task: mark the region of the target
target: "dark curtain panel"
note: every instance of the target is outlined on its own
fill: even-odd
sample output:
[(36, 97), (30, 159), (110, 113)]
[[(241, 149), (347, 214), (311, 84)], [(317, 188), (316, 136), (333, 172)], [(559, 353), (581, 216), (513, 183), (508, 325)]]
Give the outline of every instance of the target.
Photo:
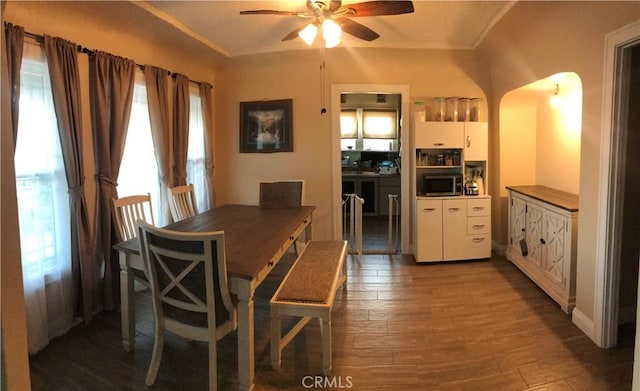
[(5, 34), (7, 58), (7, 65), (11, 90), (11, 110), (13, 133), (13, 146), (15, 151), (17, 137), (19, 109), (20, 87), (20, 73), (23, 54), (24, 38), (24, 29), (19, 26), (15, 26), (9, 23), (5, 24)]
[(82, 316), (85, 322), (90, 322), (94, 305), (93, 295), (96, 291), (95, 285), (97, 270), (92, 246), (91, 235), (84, 189), (83, 150), (82, 133), (81, 102), (76, 45), (63, 39), (45, 36), (44, 45), (51, 80), (52, 92), (67, 181), (69, 188), (69, 202), (71, 221), (71, 231), (72, 273), (75, 286), (74, 299), (77, 304), (76, 314)]
[(189, 114), (190, 108), (189, 81), (187, 77), (180, 74), (175, 74), (175, 81), (174, 110), (173, 157), (173, 179), (172, 186), (187, 185), (187, 173), (186, 169), (187, 163), (188, 144), (189, 132)]
[(214, 179), (213, 174), (214, 166), (213, 145), (214, 135), (213, 120), (213, 106), (212, 85), (205, 83), (200, 83), (199, 87), (203, 116), (205, 150), (205, 164), (207, 184), (207, 198), (208, 202), (207, 209), (214, 207)]
[(117, 198), (117, 181), (125, 143), (132, 105), (135, 71), (135, 63), (131, 60), (96, 51), (90, 57), (89, 70), (94, 151), (96, 170), (97, 192), (95, 229), (96, 235), (96, 253), (99, 264), (103, 266), (104, 274), (102, 281), (104, 285), (104, 309), (113, 310), (118, 302), (119, 284), (119, 266), (117, 255), (111, 246), (120, 240), (113, 229), (112, 199)]
[(168, 94), (168, 73), (166, 70), (148, 65), (144, 65), (144, 72), (153, 143), (155, 156), (161, 183), (160, 199), (161, 211), (159, 225), (164, 225), (170, 222), (171, 218), (168, 203), (167, 189), (169, 188), (171, 179), (170, 170), (170, 153), (169, 149), (170, 143), (170, 128)]

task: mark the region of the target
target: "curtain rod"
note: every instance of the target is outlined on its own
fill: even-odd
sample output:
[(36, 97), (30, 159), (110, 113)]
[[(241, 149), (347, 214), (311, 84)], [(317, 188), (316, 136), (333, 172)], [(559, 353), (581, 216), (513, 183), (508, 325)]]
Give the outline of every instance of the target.
[[(29, 32), (25, 30), (24, 32), (25, 36), (32, 38), (40, 43), (44, 43), (44, 35), (41, 35)], [(80, 53), (88, 54), (92, 54), (96, 51), (78, 44), (77, 47), (77, 51)], [(189, 82), (193, 82), (199, 84), (209, 84), (209, 83), (197, 81), (188, 78)], [(179, 74), (167, 70), (167, 75), (174, 77)], [(145, 65), (135, 63), (135, 66), (144, 71)], [(5, 22), (5, 26), (6, 24), (12, 25), (8, 22)]]

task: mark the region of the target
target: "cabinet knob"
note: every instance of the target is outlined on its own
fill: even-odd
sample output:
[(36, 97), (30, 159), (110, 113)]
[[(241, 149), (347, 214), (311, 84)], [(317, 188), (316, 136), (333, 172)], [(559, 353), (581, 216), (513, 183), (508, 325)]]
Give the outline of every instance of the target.
[(545, 240), (542, 238), (540, 238), (540, 243), (542, 244), (546, 244)]

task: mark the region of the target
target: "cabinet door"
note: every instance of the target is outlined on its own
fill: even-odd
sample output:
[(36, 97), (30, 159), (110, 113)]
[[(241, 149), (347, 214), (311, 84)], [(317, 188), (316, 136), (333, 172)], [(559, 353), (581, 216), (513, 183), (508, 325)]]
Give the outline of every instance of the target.
[(442, 200), (417, 200), (417, 207), (416, 253), (415, 256), (417, 262), (434, 261), (441, 261), (443, 257), (442, 240), (443, 236), (442, 225)]
[(515, 251), (521, 253), (520, 241), (525, 238), (525, 233), (526, 227), (525, 223), (526, 219), (526, 202), (521, 198), (511, 193), (511, 201), (509, 206), (510, 208), (509, 241), (509, 245), (515, 247)]
[(546, 253), (542, 263), (543, 271), (548, 277), (559, 284), (563, 285), (564, 269), (564, 262), (570, 262), (566, 258), (565, 251), (566, 247), (568, 220), (566, 217), (551, 211), (546, 210), (543, 217), (544, 229), (544, 244), (546, 248)]
[(527, 203), (526, 210), (526, 229), (525, 227), (526, 235), (525, 235), (529, 254), (527, 258), (537, 266), (541, 268), (545, 248), (543, 245), (544, 240), (543, 231), (543, 219), (544, 209), (537, 204)]
[(421, 148), (428, 149), (436, 148), (459, 149), (463, 149), (464, 129), (464, 123), (460, 122), (417, 122), (415, 126), (415, 147), (419, 149)]
[(471, 251), (468, 244), (469, 239), (467, 233), (467, 199), (443, 200), (443, 255), (445, 260), (457, 260), (470, 258)]
[(487, 123), (477, 122), (464, 122), (464, 159), (468, 161), (484, 161), (488, 160), (488, 130)]
[(372, 215), (377, 215), (378, 208), (377, 201), (378, 196), (377, 193), (377, 179), (361, 179), (359, 185), (360, 183), (359, 195), (366, 201), (363, 205), (363, 214)]

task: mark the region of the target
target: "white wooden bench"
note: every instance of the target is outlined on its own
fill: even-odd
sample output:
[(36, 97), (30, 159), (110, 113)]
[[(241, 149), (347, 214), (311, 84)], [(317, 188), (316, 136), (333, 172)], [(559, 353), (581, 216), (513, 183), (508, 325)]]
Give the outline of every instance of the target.
[[(272, 367), (277, 370), (280, 368), (282, 350), (312, 318), (319, 318), (322, 337), (322, 353), (323, 371), (326, 376), (331, 372), (332, 363), (331, 330), (331, 312), (336, 292), (339, 287), (345, 284), (347, 279), (346, 266), (346, 257), (347, 251), (346, 241), (310, 241), (297, 259), (270, 301), (271, 319), (271, 359)], [(281, 337), (281, 316), (302, 317), (285, 336)]]

